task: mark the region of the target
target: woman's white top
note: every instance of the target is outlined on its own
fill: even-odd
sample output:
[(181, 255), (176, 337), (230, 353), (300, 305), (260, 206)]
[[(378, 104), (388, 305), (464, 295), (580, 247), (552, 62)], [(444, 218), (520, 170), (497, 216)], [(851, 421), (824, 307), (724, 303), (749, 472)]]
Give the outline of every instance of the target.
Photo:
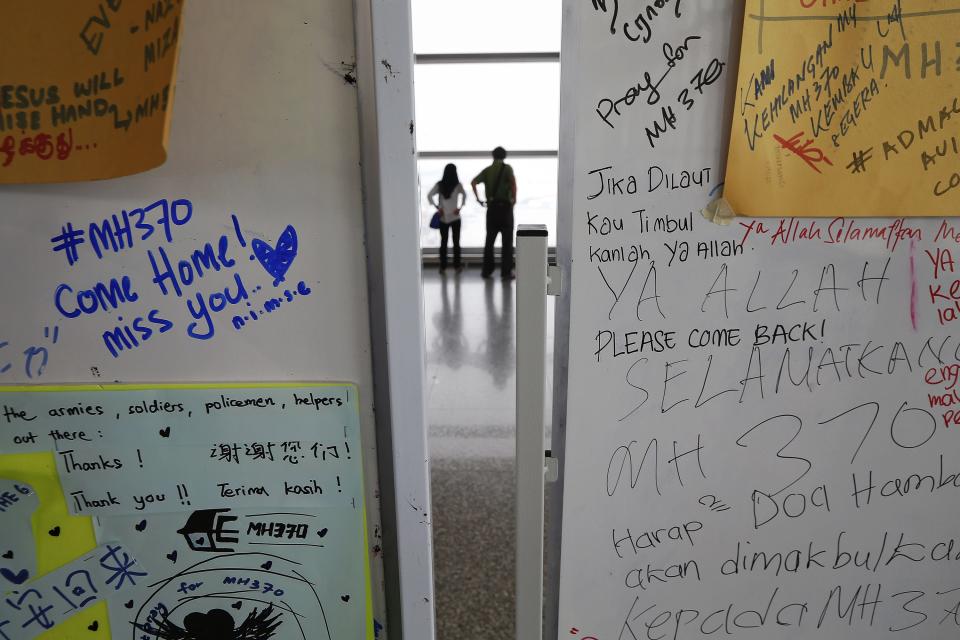
[[(444, 198), (440, 191), (440, 183), (438, 182), (432, 188), (427, 197), (430, 204), (435, 207), (439, 207), (442, 211), (441, 219), (443, 223), (448, 224), (455, 222), (461, 218), (457, 212), (466, 202), (466, 194), (461, 184), (458, 183), (451, 193), (449, 198)], [(439, 201), (439, 204), (433, 200), (435, 195)]]

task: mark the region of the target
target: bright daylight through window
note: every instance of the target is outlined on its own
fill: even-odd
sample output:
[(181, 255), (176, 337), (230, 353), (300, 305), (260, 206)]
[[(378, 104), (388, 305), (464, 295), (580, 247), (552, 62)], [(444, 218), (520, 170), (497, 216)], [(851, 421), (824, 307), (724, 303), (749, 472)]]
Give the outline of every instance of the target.
[(412, 0), (414, 49), (416, 56), (416, 133), (420, 187), (421, 246), (429, 249), (439, 246), (439, 234), (427, 226), (433, 211), (425, 196), (442, 175), (445, 164), (456, 163), (460, 180), (469, 195), (462, 213), (462, 246), (469, 248), (482, 248), (485, 230), (485, 214), (470, 192), (469, 181), (490, 162), (490, 151), (498, 145), (507, 149), (517, 177), (518, 199), (515, 211), (516, 224), (546, 224), (550, 230), (551, 244), (555, 244), (559, 105), (560, 0), (487, 0), (481, 4), (464, 0)]

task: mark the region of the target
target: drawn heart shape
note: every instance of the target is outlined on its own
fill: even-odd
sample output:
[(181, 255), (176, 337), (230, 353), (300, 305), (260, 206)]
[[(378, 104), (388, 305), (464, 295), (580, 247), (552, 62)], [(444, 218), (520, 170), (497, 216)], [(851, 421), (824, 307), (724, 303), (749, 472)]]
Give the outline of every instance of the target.
[(145, 520), (141, 520), (140, 522), (135, 525), (135, 529), (139, 532), (143, 532), (146, 529), (147, 525), (147, 521)]
[(128, 600), (125, 604), (124, 602), (124, 607), (128, 609), (132, 609), (134, 605), (134, 601), (132, 600)]
[(159, 435), (164, 438), (168, 438), (169, 437), (171, 432), (171, 428), (169, 426), (159, 430)]
[(264, 241), (259, 239), (254, 239), (251, 244), (254, 255), (261, 265), (274, 279), (273, 283), (275, 287), (284, 280), (284, 276), (290, 267), (298, 252), (298, 242), (297, 233), (292, 225), (288, 225), (279, 237), (275, 248)]
[(231, 607), (237, 610), (238, 610), (242, 608), (242, 601), (238, 601), (231, 605)]
[(99, 627), (99, 622), (95, 619), (89, 626), (88, 624), (88, 629), (91, 631), (97, 631)]
[(48, 533), (50, 536), (57, 537), (61, 534), (61, 530), (60, 526), (55, 526), (55, 527), (49, 530)]
[(9, 550), (3, 554), (1, 558), (8, 559), (12, 559), (14, 558), (14, 554), (12, 550)]
[(29, 577), (29, 573), (25, 568), (16, 573), (6, 568), (0, 568), (0, 576), (1, 576), (10, 582), (16, 585), (24, 584)]
[(262, 638), (272, 637), (272, 632), (259, 632), (259, 630), (246, 630), (242, 627), (238, 632), (235, 628), (236, 623), (231, 614), (221, 609), (213, 609), (205, 613), (198, 611), (190, 612), (184, 619), (184, 625), (187, 635), (178, 635), (169, 637), (183, 638), (224, 639), (235, 637)]
[(270, 570), (272, 567), (272, 561), (268, 561), (261, 565), (262, 569), (266, 570)]
[(345, 603), (349, 602), (350, 598), (350, 596), (348, 595), (342, 595), (341, 598), (341, 600)]
[(322, 538), (326, 536), (328, 532), (328, 528), (324, 528), (319, 531), (318, 531), (317, 535)]
[(176, 563), (178, 555), (178, 552), (175, 550), (165, 555), (171, 562)]

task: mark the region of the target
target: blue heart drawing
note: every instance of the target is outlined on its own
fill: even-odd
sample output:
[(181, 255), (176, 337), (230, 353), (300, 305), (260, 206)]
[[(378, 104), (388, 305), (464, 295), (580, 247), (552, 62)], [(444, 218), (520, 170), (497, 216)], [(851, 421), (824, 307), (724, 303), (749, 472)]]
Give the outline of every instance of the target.
[(6, 568), (0, 568), (0, 575), (10, 582), (16, 585), (24, 584), (29, 577), (29, 573), (25, 568), (16, 573)]
[(284, 280), (284, 276), (290, 267), (297, 254), (298, 248), (297, 232), (292, 225), (288, 225), (279, 238), (275, 248), (260, 239), (253, 239), (252, 244), (252, 249), (256, 258), (264, 269), (274, 278), (273, 285), (276, 286)]

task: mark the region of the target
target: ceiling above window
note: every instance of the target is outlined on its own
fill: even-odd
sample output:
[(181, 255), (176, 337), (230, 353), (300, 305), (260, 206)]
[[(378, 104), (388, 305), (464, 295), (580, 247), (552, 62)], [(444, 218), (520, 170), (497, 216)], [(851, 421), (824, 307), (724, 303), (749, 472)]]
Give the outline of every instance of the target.
[(431, 0), (412, 0), (413, 36), (414, 52), (418, 54), (449, 53), (538, 52), (556, 52), (560, 50), (561, 28), (561, 0)]

